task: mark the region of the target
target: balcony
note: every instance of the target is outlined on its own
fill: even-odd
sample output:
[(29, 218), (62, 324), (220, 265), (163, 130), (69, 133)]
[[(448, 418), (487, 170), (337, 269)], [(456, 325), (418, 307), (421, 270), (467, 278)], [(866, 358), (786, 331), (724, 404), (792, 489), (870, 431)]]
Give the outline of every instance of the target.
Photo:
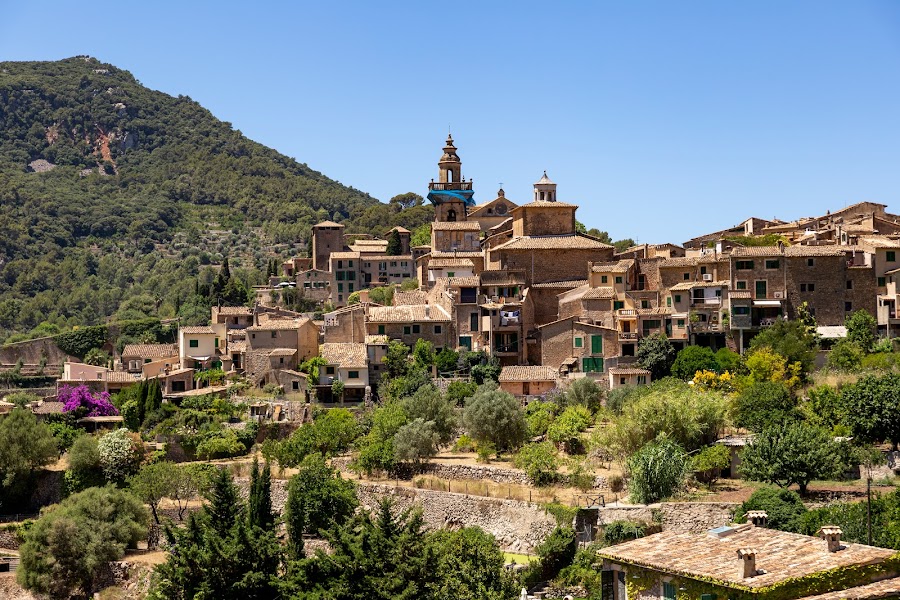
[(632, 341), (637, 340), (638, 336), (636, 332), (619, 332), (618, 337), (621, 340), (627, 340)]
[(472, 185), (472, 181), (462, 181), (458, 182), (431, 182), (429, 185), (429, 191), (470, 191), (473, 189)]
[(617, 314), (620, 318), (625, 317), (636, 318), (637, 314), (635, 309), (618, 309)]
[(691, 306), (705, 306), (716, 307), (721, 305), (722, 301), (721, 297), (708, 297), (704, 298), (691, 298)]

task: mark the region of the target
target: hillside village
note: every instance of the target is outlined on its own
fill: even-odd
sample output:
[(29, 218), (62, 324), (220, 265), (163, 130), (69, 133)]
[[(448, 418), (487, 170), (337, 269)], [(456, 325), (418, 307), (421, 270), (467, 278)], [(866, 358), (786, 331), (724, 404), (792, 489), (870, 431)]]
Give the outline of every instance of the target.
[[(14, 524), (0, 528), (0, 571), (19, 567), (19, 552), (29, 574), (43, 565), (27, 544), (45, 533), (28, 533), (43, 506), (128, 489), (143, 505), (121, 510), (147, 522), (122, 545), (121, 572), (83, 575), (76, 585), (85, 593), (116, 583), (137, 597), (191, 588), (225, 562), (239, 572), (268, 574), (253, 597), (301, 597), (311, 577), (323, 577), (313, 548), (326, 549), (344, 566), (327, 576), (352, 588), (355, 571), (421, 569), (406, 577), (455, 581), (457, 567), (442, 563), (437, 575), (415, 561), (447, 530), (463, 539), (475, 527), (485, 537), (464, 542), (487, 550), (495, 576), (490, 598), (564, 598), (689, 600), (891, 598), (900, 595), (895, 474), (898, 462), (896, 315), (900, 217), (871, 201), (790, 222), (757, 218), (677, 244), (670, 239), (618, 249), (578, 227), (576, 210), (545, 171), (533, 186), (533, 197), (517, 204), (500, 189), (493, 200), (478, 204), (452, 137), (448, 136), (426, 196), (435, 209), (429, 244), (414, 245), (412, 231), (401, 226), (374, 234), (347, 234), (343, 224), (328, 219), (312, 226), (310, 255), (290, 258), (243, 304), (218, 301), (203, 325), (123, 323), (71, 332), (78, 343), (56, 336), (11, 343), (0, 348), (9, 391), (0, 406), (0, 438), (6, 422), (45, 436), (49, 449), (27, 469), (15, 472), (0, 504), (0, 516)], [(397, 556), (353, 554), (348, 538), (395, 526), (412, 533), (389, 542), (411, 544)], [(60, 593), (72, 590), (22, 576), (28, 589)], [(152, 581), (133, 558), (146, 554), (158, 556)], [(109, 463), (102, 450), (116, 438), (123, 456)], [(864, 497), (875, 503), (875, 526), (863, 519)], [(24, 373), (45, 385), (13, 388)], [(329, 505), (310, 495), (329, 485)], [(188, 569), (178, 556), (204, 557)], [(224, 543), (240, 550), (216, 559)], [(296, 313), (298, 298), (317, 310)], [(250, 525), (217, 529), (220, 520)], [(216, 286), (229, 282), (226, 262)], [(446, 597), (430, 588), (423, 598)]]

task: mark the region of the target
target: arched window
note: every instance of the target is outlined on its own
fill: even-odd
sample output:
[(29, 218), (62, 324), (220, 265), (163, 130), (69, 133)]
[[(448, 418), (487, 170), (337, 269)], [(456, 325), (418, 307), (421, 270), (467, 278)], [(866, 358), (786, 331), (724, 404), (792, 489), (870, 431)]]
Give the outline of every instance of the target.
[(450, 221), (456, 221), (456, 211), (453, 209), (449, 209), (447, 213), (447, 220)]

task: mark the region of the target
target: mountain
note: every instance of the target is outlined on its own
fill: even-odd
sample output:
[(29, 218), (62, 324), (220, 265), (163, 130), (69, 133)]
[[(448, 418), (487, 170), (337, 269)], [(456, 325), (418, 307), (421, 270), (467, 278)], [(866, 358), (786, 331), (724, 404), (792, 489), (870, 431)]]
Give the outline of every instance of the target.
[(365, 193), (339, 184), (313, 169), (249, 139), (186, 96), (175, 97), (143, 87), (129, 72), (87, 56), (52, 62), (0, 62), (0, 333), (25, 332), (38, 327), (37, 334), (116, 319), (179, 315), (201, 285), (211, 283), (219, 264), (228, 256), (233, 274), (247, 286), (263, 282), (268, 263), (305, 250), (311, 225), (327, 218), (345, 223), (348, 230), (379, 233), (399, 224), (412, 228), (431, 219), (430, 209), (421, 205), (401, 211), (399, 206), (383, 204)]

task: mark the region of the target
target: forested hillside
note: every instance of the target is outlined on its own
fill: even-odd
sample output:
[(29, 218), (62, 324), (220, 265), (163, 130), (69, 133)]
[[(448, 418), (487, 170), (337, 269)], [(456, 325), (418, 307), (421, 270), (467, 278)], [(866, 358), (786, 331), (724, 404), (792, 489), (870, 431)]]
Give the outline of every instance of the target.
[[(348, 230), (380, 233), (399, 223), (411, 229), (431, 219), (431, 207), (383, 204), (363, 192), (339, 184), (311, 168), (247, 138), (186, 96), (175, 97), (143, 87), (130, 73), (86, 56), (54, 62), (0, 62), (0, 339), (39, 328), (36, 333), (124, 318), (184, 316), (197, 319), (212, 299), (195, 293), (212, 282), (224, 257), (229, 257), (232, 275), (246, 286), (262, 282), (269, 260), (305, 251), (311, 224), (328, 219), (344, 222)], [(308, 158), (315, 159), (315, 148), (307, 149)]]

